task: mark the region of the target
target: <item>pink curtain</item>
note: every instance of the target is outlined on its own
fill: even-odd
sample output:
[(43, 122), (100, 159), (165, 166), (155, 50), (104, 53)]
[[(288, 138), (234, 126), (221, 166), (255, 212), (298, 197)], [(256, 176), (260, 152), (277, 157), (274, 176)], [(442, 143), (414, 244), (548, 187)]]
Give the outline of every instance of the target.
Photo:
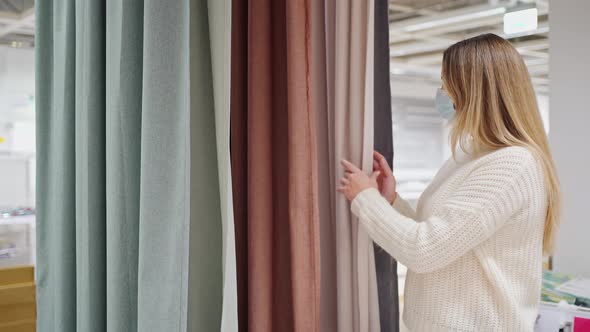
[(312, 111), (311, 93), (314, 89), (311, 84), (310, 0), (259, 0), (235, 1), (233, 10), (231, 130), (232, 170), (234, 185), (238, 286), (240, 331), (319, 331), (320, 313), (320, 266), (317, 151), (315, 115)]
[(351, 215), (348, 202), (336, 192), (336, 183), (342, 175), (340, 159), (348, 159), (370, 172), (372, 165), (373, 139), (373, 33), (374, 1), (342, 0), (311, 1), (281, 0), (234, 0), (232, 36), (232, 95), (231, 144), (236, 238), (240, 331), (311, 331), (376, 332), (380, 329), (373, 243)]
[[(342, 175), (340, 160), (346, 159), (360, 166), (369, 174), (372, 168), (373, 136), (373, 68), (374, 1), (336, 0), (325, 0), (323, 39), (319, 28), (312, 30), (314, 43), (318, 45), (325, 44), (326, 67), (325, 72), (326, 100), (315, 101), (318, 105), (318, 112), (322, 111), (321, 106), (326, 105), (324, 114), (318, 114), (319, 149), (329, 156), (320, 155), (318, 167), (320, 174), (320, 193), (329, 195), (330, 210), (326, 211), (326, 201), (322, 205), (321, 211), (322, 265), (322, 327), (327, 330), (348, 331), (379, 331), (380, 327), (373, 243), (351, 214), (348, 202), (335, 192), (337, 182)], [(321, 72), (311, 76), (320, 81), (325, 80)], [(321, 16), (321, 6), (317, 5), (313, 16)], [(336, 303), (335, 312), (331, 307)]]

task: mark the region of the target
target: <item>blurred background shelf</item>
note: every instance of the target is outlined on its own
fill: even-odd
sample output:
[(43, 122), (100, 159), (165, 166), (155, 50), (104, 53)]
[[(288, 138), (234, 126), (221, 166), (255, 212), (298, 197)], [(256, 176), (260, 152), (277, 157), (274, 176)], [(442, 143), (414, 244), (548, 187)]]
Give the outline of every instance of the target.
[(35, 293), (34, 270), (33, 266), (18, 266), (7, 268), (0, 268), (0, 332), (28, 332), (35, 331), (36, 327), (36, 298)]

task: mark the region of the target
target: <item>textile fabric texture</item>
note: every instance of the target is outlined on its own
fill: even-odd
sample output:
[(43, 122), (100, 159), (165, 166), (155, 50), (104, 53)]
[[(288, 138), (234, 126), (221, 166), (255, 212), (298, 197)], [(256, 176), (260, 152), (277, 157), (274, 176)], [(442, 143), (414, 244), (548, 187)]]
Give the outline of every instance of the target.
[(309, 36), (310, 18), (308, 11), (312, 1), (278, 0), (233, 1), (231, 133), (232, 167), (238, 272), (238, 286), (240, 331), (318, 331), (320, 318), (320, 259), (316, 154), (315, 117), (311, 109), (310, 60), (311, 53)]
[(328, 91), (327, 76), (328, 72), (327, 61), (327, 55), (329, 51), (326, 47), (328, 42), (326, 38), (327, 24), (326, 10), (324, 1), (314, 1), (310, 11), (311, 15), (311, 31), (312, 55), (311, 78), (313, 89), (311, 93), (312, 106), (316, 119), (318, 185), (318, 194), (320, 230), (321, 267), (320, 321), (321, 331), (337, 331), (337, 299), (336, 276), (336, 259), (334, 207), (335, 191), (333, 160), (333, 116), (328, 110)]
[[(393, 165), (393, 152), (392, 121), (390, 75), (389, 36), (388, 0), (375, 0), (374, 37), (375, 42), (374, 65), (374, 146), (388, 161), (389, 165)], [(397, 262), (384, 250), (375, 244), (375, 260), (378, 289), (381, 332), (395, 332), (399, 330), (399, 308)]]
[(188, 301), (188, 331), (237, 331), (237, 291), (235, 269), (235, 248), (229, 143), (229, 118), (230, 68), (226, 65), (230, 62), (231, 30), (231, 0), (196, 0), (190, 2), (190, 144), (191, 151), (190, 170), (190, 231)]
[[(184, 0), (171, 3), (159, 1), (99, 1), (48, 0), (36, 3), (36, 102), (37, 124), (37, 299), (39, 331), (174, 331), (220, 330), (222, 304), (231, 316), (231, 299), (222, 301), (222, 290), (231, 295), (231, 220), (222, 217), (231, 209), (231, 199), (220, 178), (228, 172), (229, 145), (216, 139), (216, 129), (223, 134), (223, 117), (228, 117), (229, 73), (212, 69), (211, 56), (228, 59), (228, 33), (219, 28), (220, 22), (209, 30), (207, 14), (217, 17), (229, 6)], [(209, 33), (215, 34), (216, 43), (209, 43)], [(197, 40), (201, 49), (190, 47)], [(198, 250), (206, 245), (206, 255)]]
[[(351, 214), (349, 205), (345, 198), (334, 191), (343, 173), (340, 161), (346, 159), (361, 167), (367, 174), (372, 170), (374, 97), (373, 93), (374, 57), (374, 2), (326, 0), (324, 9), (326, 73), (326, 114), (318, 116), (323, 120), (317, 122), (325, 128), (318, 127), (320, 150), (329, 152), (329, 157), (321, 156), (323, 163), (328, 162), (328, 170), (322, 170), (320, 189), (330, 194), (330, 213), (322, 210), (322, 241), (331, 241), (330, 245), (322, 242), (322, 275), (329, 279), (322, 284), (333, 289), (321, 291), (327, 297), (322, 299), (322, 327), (328, 330), (347, 331), (380, 331), (379, 311), (373, 243)], [(328, 307), (336, 302), (335, 313)]]

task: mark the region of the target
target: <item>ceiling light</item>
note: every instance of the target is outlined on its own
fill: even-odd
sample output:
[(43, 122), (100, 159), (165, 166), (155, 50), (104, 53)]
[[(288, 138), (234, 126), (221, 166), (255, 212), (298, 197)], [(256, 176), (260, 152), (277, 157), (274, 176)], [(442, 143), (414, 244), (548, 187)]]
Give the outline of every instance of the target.
[(526, 32), (536, 30), (538, 26), (538, 12), (536, 7), (526, 6), (518, 6), (509, 10), (504, 14), (503, 23), (504, 23), (503, 30), (505, 35), (517, 34)]

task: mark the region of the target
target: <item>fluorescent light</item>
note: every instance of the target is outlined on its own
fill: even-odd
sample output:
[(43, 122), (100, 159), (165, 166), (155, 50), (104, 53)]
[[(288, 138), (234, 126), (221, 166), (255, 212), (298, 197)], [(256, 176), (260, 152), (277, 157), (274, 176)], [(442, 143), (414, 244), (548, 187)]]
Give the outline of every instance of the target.
[(538, 13), (537, 8), (529, 8), (526, 9), (508, 12), (504, 14), (503, 22), (504, 24), (504, 33), (508, 35), (521, 33), (529, 31), (536, 30), (538, 26)]
[(498, 7), (485, 10), (473, 12), (452, 16), (445, 18), (440, 19), (436, 19), (424, 22), (409, 25), (402, 28), (403, 32), (412, 32), (429, 29), (441, 26), (472, 20), (503, 14), (507, 11), (505, 7)]

